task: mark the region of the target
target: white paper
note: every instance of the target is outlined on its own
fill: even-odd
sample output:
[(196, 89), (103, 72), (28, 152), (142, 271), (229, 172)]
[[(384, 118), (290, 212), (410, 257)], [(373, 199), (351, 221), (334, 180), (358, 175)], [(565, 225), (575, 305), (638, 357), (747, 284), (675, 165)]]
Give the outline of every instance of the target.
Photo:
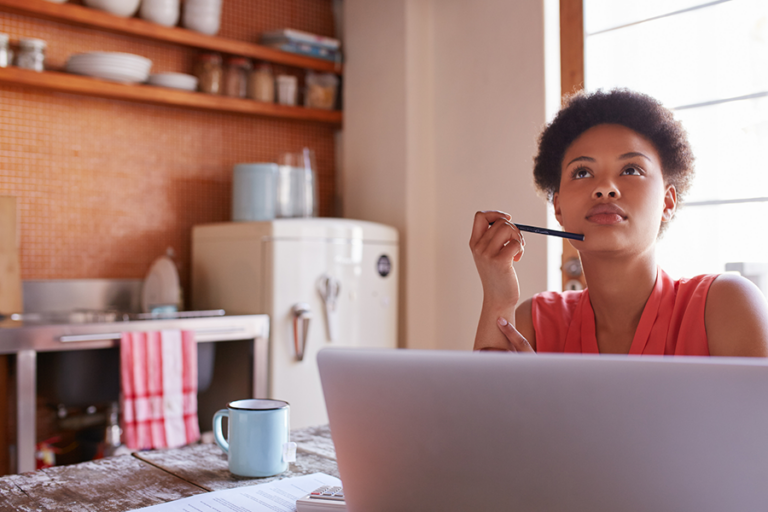
[(338, 478), (322, 473), (314, 474), (288, 478), (267, 483), (205, 493), (158, 505), (143, 508), (138, 510), (156, 512), (296, 512), (295, 501), (324, 485), (341, 486), (341, 482)]

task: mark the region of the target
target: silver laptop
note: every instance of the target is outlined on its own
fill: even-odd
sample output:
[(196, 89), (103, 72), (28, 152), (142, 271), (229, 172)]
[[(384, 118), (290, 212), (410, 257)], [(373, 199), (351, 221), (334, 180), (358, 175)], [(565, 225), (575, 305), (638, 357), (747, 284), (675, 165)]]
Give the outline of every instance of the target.
[(768, 361), (763, 359), (542, 355), (402, 350), (325, 349), (317, 357), (341, 477), (349, 512), (456, 511), (690, 511), (707, 512), (768, 510)]

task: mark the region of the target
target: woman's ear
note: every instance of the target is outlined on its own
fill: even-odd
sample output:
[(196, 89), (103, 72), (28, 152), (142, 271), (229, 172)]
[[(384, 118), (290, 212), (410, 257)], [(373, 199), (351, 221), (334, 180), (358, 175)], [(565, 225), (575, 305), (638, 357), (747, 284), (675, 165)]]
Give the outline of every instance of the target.
[(559, 193), (554, 191), (552, 198), (552, 203), (554, 208), (554, 212), (556, 219), (561, 226), (563, 226), (562, 219), (562, 214), (560, 209), (559, 200)]
[(666, 190), (664, 198), (664, 209), (662, 215), (662, 221), (666, 222), (671, 220), (674, 216), (676, 210), (677, 200), (676, 189), (674, 185), (669, 185)]

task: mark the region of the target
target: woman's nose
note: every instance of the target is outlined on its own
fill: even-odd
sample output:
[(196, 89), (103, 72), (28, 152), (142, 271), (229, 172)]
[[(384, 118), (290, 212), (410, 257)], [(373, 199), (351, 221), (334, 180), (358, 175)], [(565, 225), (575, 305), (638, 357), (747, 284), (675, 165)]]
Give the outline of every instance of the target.
[(618, 188), (610, 181), (606, 181), (601, 183), (594, 189), (593, 194), (593, 198), (600, 198), (604, 197), (616, 198), (621, 197)]

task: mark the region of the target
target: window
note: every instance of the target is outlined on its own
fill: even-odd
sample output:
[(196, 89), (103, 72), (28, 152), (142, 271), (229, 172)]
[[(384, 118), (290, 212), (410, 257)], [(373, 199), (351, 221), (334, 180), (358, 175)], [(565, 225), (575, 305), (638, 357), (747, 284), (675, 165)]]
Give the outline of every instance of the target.
[(661, 266), (674, 277), (723, 272), (727, 262), (768, 263), (768, 237), (764, 234), (768, 220), (768, 74), (768, 3), (764, 0), (722, 0), (705, 2), (690, 0), (646, 0), (642, 2), (617, 2), (613, 0), (584, 0), (585, 53), (585, 86), (588, 91), (624, 87), (649, 94), (671, 109), (687, 129), (696, 160), (696, 177), (683, 205), (659, 244), (658, 255)]

